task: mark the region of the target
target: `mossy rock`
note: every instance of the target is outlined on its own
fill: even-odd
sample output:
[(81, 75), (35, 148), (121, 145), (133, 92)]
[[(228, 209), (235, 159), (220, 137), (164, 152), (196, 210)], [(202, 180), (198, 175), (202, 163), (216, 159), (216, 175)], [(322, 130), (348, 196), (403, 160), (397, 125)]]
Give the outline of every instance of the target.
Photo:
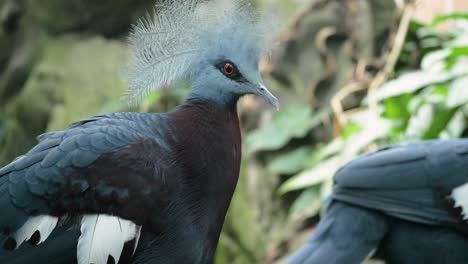
[(48, 32), (56, 34), (73, 31), (73, 32), (80, 31), (95, 32), (106, 36), (110, 36), (127, 33), (130, 25), (140, 16), (151, 10), (155, 2), (154, 0), (136, 0), (132, 1), (126, 0), (102, 0), (98, 1), (92, 0), (70, 0), (66, 1), (60, 0), (44, 0), (42, 1), (30, 1), (30, 7), (34, 17)]
[(0, 0), (0, 108), (13, 96), (21, 90), (31, 71), (34, 65), (40, 57), (46, 36), (41, 28), (32, 19), (26, 8), (26, 0)]
[(100, 37), (91, 37), (68, 36), (49, 41), (46, 46), (42, 59), (37, 63), (27, 81), (24, 88), (18, 96), (8, 102), (2, 115), (4, 130), (4, 138), (0, 144), (0, 166), (26, 151), (36, 143), (36, 136), (46, 131), (64, 129), (72, 122), (98, 114), (118, 110), (120, 99), (124, 90), (124, 83), (122, 79), (126, 58), (126, 47), (122, 42), (106, 40)]

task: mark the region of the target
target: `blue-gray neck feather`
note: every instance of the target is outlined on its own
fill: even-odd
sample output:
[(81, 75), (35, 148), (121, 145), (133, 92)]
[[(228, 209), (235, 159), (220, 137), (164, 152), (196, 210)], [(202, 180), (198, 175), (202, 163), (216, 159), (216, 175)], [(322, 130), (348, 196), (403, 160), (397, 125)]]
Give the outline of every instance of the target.
[(193, 87), (192, 91), (188, 94), (187, 100), (200, 100), (205, 101), (212, 102), (224, 108), (231, 108), (236, 105), (239, 98), (239, 95), (227, 92), (223, 92), (223, 90), (219, 88), (210, 89), (210, 87), (198, 88)]

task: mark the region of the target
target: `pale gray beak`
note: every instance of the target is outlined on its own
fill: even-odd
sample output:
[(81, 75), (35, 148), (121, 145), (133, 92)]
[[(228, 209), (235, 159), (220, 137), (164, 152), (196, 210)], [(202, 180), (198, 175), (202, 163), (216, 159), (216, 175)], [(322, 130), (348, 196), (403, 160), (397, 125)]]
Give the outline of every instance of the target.
[(263, 98), (271, 105), (277, 109), (275, 110), (279, 110), (279, 102), (277, 98), (262, 84), (260, 84), (255, 92), (255, 94)]

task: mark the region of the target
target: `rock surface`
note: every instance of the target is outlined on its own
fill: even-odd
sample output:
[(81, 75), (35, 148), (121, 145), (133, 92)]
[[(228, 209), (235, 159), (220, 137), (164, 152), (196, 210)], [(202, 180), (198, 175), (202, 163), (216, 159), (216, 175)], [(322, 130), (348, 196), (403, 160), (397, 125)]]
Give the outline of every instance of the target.
[(4, 131), (5, 137), (0, 146), (0, 164), (4, 164), (26, 151), (36, 143), (36, 136), (46, 131), (65, 129), (70, 123), (96, 114), (119, 110), (116, 104), (124, 91), (124, 83), (121, 77), (124, 70), (126, 55), (126, 48), (123, 43), (113, 40), (106, 40), (101, 37), (86, 37), (75, 35), (70, 35), (48, 41), (41, 60), (34, 67), (24, 87), (18, 95), (7, 103), (2, 118), (4, 122)]

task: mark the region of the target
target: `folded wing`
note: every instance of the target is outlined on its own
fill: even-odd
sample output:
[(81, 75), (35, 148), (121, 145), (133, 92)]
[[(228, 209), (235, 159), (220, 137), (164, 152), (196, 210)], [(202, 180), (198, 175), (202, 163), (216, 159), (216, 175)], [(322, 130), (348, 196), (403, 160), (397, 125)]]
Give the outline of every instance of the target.
[[(336, 183), (333, 195), (334, 199), (367, 208), (374, 209), (399, 218), (420, 223), (436, 225), (452, 226), (460, 224), (460, 219), (456, 207), (468, 202), (468, 193), (459, 188), (459, 192), (453, 192), (457, 188), (468, 182), (468, 157), (466, 149), (468, 149), (468, 140), (461, 139), (459, 140), (436, 140), (391, 147), (372, 153), (361, 156), (350, 162), (338, 171), (335, 178)], [(456, 198), (465, 200), (455, 203)]]
[(125, 243), (133, 241), (136, 248), (142, 224), (149, 217), (147, 213), (155, 206), (154, 201), (158, 202), (164, 187), (158, 175), (166, 165), (170, 150), (166, 142), (171, 140), (172, 134), (163, 116), (137, 113), (117, 113), (109, 115), (96, 117), (74, 124), (66, 130), (41, 135), (39, 144), (27, 153), (0, 170), (0, 230), (4, 233), (0, 237), (5, 248), (16, 249), (25, 241), (35, 244), (43, 243), (53, 231), (62, 217), (81, 217), (81, 234), (78, 244), (78, 263), (106, 263), (109, 256), (117, 263)]

